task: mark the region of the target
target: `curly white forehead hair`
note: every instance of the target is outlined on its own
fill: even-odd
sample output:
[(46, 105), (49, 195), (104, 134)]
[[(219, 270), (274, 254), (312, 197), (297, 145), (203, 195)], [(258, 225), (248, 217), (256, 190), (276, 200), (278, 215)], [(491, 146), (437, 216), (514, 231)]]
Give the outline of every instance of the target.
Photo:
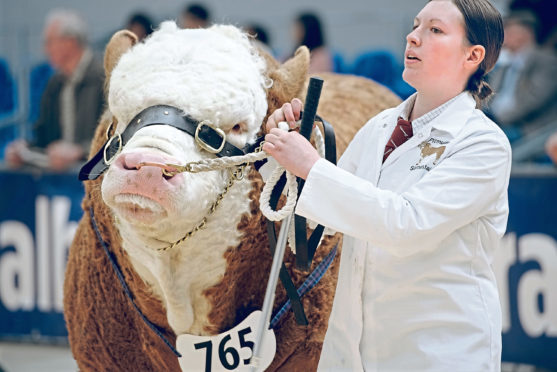
[(187, 114), (198, 120), (209, 120), (226, 131), (240, 122), (245, 133), (245, 140), (251, 141), (259, 129), (267, 109), (266, 88), (269, 84), (265, 74), (266, 65), (264, 59), (260, 57), (248, 39), (247, 35), (234, 26), (226, 25), (216, 25), (206, 29), (184, 30), (178, 28), (174, 22), (167, 21), (143, 43), (139, 43), (123, 55), (111, 74), (108, 99), (111, 112), (118, 118), (119, 126), (126, 124), (143, 109), (158, 104), (170, 105), (181, 109)]

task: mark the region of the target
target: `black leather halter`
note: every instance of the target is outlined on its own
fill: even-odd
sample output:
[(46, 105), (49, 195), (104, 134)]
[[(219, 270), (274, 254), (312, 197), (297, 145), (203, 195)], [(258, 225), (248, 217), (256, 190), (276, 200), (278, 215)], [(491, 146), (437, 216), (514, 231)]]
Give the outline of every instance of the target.
[(156, 105), (145, 109), (133, 118), (121, 135), (111, 137), (102, 147), (97, 154), (85, 164), (84, 164), (79, 173), (79, 180), (93, 180), (99, 177), (109, 166), (111, 161), (139, 129), (152, 125), (169, 125), (185, 132), (196, 138), (196, 142), (201, 145), (204, 149), (220, 157), (243, 155), (252, 151), (252, 146), (248, 145), (246, 149), (240, 149), (226, 141), (225, 134), (219, 128), (214, 128), (206, 121), (198, 121), (188, 116), (183, 114), (182, 110), (168, 105)]

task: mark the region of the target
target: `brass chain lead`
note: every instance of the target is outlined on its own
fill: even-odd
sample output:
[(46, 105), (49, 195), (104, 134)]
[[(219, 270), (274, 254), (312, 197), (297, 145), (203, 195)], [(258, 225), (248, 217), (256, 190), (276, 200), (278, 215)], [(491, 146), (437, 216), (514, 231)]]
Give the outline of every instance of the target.
[[(217, 197), (214, 203), (210, 207), (209, 212), (191, 231), (187, 233), (180, 239), (166, 247), (156, 249), (160, 252), (164, 252), (173, 248), (186, 241), (198, 231), (205, 228), (208, 218), (213, 214), (214, 214), (224, 197), (237, 180), (243, 179), (246, 167), (250, 163), (245, 163), (232, 170), (229, 169), (229, 178), (227, 184), (222, 192)], [(184, 165), (170, 164), (166, 164), (175, 169), (171, 170), (163, 168), (162, 171), (165, 176), (172, 177), (179, 173), (185, 172), (198, 173), (194, 170), (194, 166), (200, 162), (191, 162)], [(261, 152), (265, 141), (262, 141), (258, 147), (253, 151), (257, 153)], [(150, 165), (146, 163), (145, 165)]]
[(215, 201), (210, 207), (209, 212), (191, 231), (187, 233), (180, 239), (166, 247), (156, 249), (160, 252), (164, 252), (186, 241), (197, 232), (205, 228), (208, 218), (213, 214), (214, 214), (224, 197), (237, 180), (241, 180), (244, 176), (244, 172), (247, 164), (245, 164), (238, 167), (232, 171), (229, 170), (229, 178), (227, 183), (224, 189), (217, 197)]

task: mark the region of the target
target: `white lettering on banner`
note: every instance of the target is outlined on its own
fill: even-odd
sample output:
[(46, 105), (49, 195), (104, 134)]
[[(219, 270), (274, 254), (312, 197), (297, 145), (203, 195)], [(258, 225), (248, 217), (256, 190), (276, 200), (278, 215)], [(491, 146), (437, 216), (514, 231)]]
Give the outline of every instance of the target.
[(76, 231), (78, 223), (69, 220), (69, 216), (71, 207), (71, 200), (66, 197), (54, 197), (52, 203), (51, 213), (52, 229), (52, 237), (53, 269), (54, 279), (53, 283), (54, 293), (54, 311), (63, 312), (63, 287), (66, 263), (67, 261), (67, 253)]
[[(548, 337), (557, 337), (557, 245), (554, 239), (549, 236), (541, 234), (529, 234), (522, 236), (519, 240), (519, 258), (521, 262), (536, 261), (540, 266), (540, 270), (529, 270), (522, 275), (517, 290), (517, 297), (518, 309), (523, 329), (531, 337), (538, 337), (544, 334)], [(538, 298), (541, 294), (543, 301), (543, 308), (540, 312), (538, 304)]]
[(51, 243), (49, 240), (50, 231), (48, 209), (49, 211), (49, 202), (47, 196), (40, 196), (36, 198), (35, 207), (35, 225), (36, 241), (37, 263), (37, 274), (38, 278), (37, 283), (38, 287), (37, 302), (37, 306), (40, 311), (45, 312), (51, 311), (52, 297), (50, 274), (50, 266), (51, 258), (49, 252), (49, 247)]
[[(54, 197), (50, 203), (47, 196), (38, 196), (35, 202), (35, 215), (36, 245), (29, 227), (18, 221), (5, 221), (0, 224), (0, 249), (6, 247), (13, 247), (15, 251), (7, 250), (0, 257), (0, 300), (6, 309), (10, 311), (32, 310), (36, 307), (43, 312), (63, 312), (63, 283), (68, 249), (77, 228), (77, 222), (69, 221), (69, 217), (71, 206), (71, 198), (59, 196)], [(35, 272), (37, 285), (35, 286)]]
[(23, 223), (16, 221), (6, 221), (0, 224), (0, 247), (6, 247), (11, 246), (15, 248), (15, 251), (6, 251), (0, 258), (0, 298), (5, 308), (11, 311), (20, 310), (32, 310), (34, 306), (34, 271), (33, 262), (34, 256), (32, 235), (28, 228)]
[[(526, 334), (533, 338), (539, 337), (544, 334), (548, 337), (557, 337), (557, 242), (551, 236), (537, 233), (523, 235), (517, 240), (515, 233), (508, 233), (502, 240), (501, 245), (496, 252), (493, 265), (499, 289), (502, 312), (502, 333), (508, 332), (512, 328), (510, 312), (509, 268), (515, 264), (522, 265), (534, 260), (541, 268), (533, 269), (523, 272), (519, 279), (516, 296), (518, 306), (517, 310), (520, 326)], [(540, 296), (542, 300), (542, 310), (539, 306)]]

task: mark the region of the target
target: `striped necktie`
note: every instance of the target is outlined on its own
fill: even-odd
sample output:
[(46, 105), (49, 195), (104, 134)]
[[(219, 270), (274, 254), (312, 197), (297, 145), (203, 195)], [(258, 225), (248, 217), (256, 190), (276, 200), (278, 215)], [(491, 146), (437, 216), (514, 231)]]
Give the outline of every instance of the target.
[(411, 122), (403, 119), (400, 116), (397, 121), (397, 124), (389, 140), (386, 145), (384, 152), (383, 163), (387, 159), (390, 154), (398, 147), (401, 145), (413, 135), (412, 126)]

